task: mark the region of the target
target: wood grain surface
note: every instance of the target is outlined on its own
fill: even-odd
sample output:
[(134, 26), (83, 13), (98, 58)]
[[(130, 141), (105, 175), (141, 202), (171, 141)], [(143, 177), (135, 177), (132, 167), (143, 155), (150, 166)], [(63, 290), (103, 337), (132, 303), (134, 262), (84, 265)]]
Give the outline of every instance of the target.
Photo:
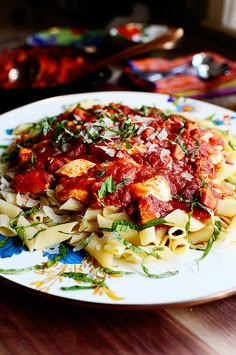
[(38, 294), (27, 292), (4, 281), (0, 280), (1, 293), (0, 298), (0, 355), (13, 354), (17, 355), (78, 354), (112, 354), (116, 355), (133, 354), (183, 354), (206, 355), (215, 354), (230, 355), (235, 353), (236, 343), (236, 324), (235, 320), (236, 308), (236, 296), (203, 305), (185, 308), (172, 308), (160, 310), (123, 310), (91, 308), (85, 308), (70, 304), (46, 299)]

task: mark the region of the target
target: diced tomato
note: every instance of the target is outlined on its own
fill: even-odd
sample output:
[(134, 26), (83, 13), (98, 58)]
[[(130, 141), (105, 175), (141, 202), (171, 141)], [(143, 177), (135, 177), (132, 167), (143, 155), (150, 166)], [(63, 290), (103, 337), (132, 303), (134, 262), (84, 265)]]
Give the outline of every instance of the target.
[(20, 174), (15, 177), (14, 183), (16, 191), (22, 193), (28, 193), (26, 192), (35, 193), (43, 193), (50, 188), (50, 186), (53, 180), (53, 176), (49, 173), (43, 170), (31, 170), (23, 174)]

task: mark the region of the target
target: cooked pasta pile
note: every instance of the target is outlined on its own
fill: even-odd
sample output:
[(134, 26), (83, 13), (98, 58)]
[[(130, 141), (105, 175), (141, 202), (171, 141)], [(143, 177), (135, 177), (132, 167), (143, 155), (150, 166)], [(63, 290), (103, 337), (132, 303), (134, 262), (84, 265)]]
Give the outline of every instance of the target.
[(56, 116), (44, 118), (38, 122), (30, 124), (22, 124), (14, 129), (12, 143), (1, 156), (0, 213), (0, 233), (7, 237), (19, 237), (30, 251), (41, 250), (62, 242), (69, 243), (76, 250), (84, 249), (104, 267), (111, 267), (120, 259), (133, 263), (141, 263), (148, 260), (167, 259), (186, 252), (191, 248), (201, 250), (204, 258), (216, 240), (231, 240), (236, 220), (236, 203), (235, 194), (236, 172), (236, 140), (229, 132), (216, 129), (207, 121), (199, 121), (187, 118), (182, 114), (166, 113), (155, 107), (142, 106), (136, 109), (114, 102), (103, 105), (82, 102)]

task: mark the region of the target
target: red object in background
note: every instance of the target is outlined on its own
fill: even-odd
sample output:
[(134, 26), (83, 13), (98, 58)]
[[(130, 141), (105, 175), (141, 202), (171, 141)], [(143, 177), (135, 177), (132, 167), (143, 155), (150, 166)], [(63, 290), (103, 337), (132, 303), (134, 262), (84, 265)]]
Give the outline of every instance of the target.
[(134, 41), (134, 37), (137, 36), (141, 37), (143, 34), (143, 25), (134, 23), (130, 23), (126, 25), (121, 25), (116, 27), (117, 35), (123, 36), (125, 38), (132, 41), (133, 39)]
[[(86, 59), (74, 49), (70, 48), (64, 48), (55, 46), (46, 48), (42, 47), (38, 47), (6, 49), (0, 53), (0, 88), (12, 88), (35, 87), (50, 87), (71, 82), (78, 74), (87, 63)], [(12, 81), (9, 80), (9, 72), (13, 67), (25, 72), (21, 75), (25, 78), (20, 80)], [(35, 70), (32, 80), (28, 77), (33, 70)], [(36, 62), (37, 69), (29, 67)]]
[(221, 75), (214, 79), (206, 80), (201, 79), (195, 75), (180, 73), (154, 81), (150, 81), (141, 79), (134, 73), (153, 71), (168, 71), (178, 66), (190, 63), (192, 58), (195, 53), (181, 57), (177, 57), (171, 60), (163, 58), (152, 57), (130, 60), (128, 65), (124, 69), (126, 76), (136, 85), (145, 90), (159, 93), (180, 95), (192, 97), (208, 97), (229, 94), (236, 92), (236, 62), (222, 56), (216, 53), (208, 51), (203, 52), (209, 55), (218, 63), (224, 62), (229, 65), (229, 73)]

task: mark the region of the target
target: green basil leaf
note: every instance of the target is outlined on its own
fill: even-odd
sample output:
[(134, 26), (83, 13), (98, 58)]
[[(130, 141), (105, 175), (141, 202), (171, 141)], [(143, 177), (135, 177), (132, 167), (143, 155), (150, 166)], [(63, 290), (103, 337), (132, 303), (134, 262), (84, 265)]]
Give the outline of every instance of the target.
[(106, 194), (115, 192), (116, 191), (116, 187), (112, 176), (113, 175), (108, 176), (106, 180), (102, 183), (101, 187), (98, 191), (98, 195), (99, 199), (103, 198)]

